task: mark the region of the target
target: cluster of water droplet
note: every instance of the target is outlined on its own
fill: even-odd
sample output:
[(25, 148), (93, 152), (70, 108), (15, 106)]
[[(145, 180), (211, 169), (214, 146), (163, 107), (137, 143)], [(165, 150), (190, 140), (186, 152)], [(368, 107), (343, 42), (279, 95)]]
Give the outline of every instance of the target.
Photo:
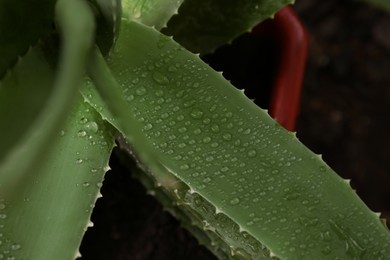
[(0, 259), (14, 260), (15, 258), (14, 254), (21, 249), (21, 245), (12, 241), (10, 240), (12, 239), (7, 238), (4, 229), (6, 225), (7, 217), (8, 217), (6, 213), (5, 213), (7, 206), (5, 200), (0, 198)]

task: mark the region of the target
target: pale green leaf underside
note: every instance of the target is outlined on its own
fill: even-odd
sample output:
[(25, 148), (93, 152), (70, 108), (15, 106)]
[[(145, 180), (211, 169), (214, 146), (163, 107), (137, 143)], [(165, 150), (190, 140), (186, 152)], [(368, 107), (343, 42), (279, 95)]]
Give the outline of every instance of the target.
[(137, 21), (144, 24), (149, 26), (153, 26), (159, 30), (164, 27), (170, 18), (175, 14), (176, 14), (179, 7), (184, 0), (122, 0), (123, 12), (123, 16), (130, 20)]
[[(155, 31), (135, 23), (122, 22), (121, 36), (109, 61), (109, 65), (136, 117), (143, 126), (143, 131), (161, 157), (161, 161), (173, 176), (165, 176), (166, 172), (153, 172), (154, 177), (166, 189), (176, 193), (178, 202), (190, 204), (206, 222), (204, 228), (213, 231), (233, 247), (238, 247), (242, 241), (253, 241), (250, 235), (257, 239), (252, 249), (244, 249), (248, 254), (257, 255), (263, 243), (278, 257), (293, 259), (310, 259), (348, 257), (372, 259), (390, 255), (390, 238), (389, 233), (378, 217), (367, 208), (344, 180), (339, 177), (318, 157), (301, 144), (292, 133), (286, 131), (253, 103), (197, 57)], [(90, 84), (82, 91), (98, 111), (117, 127), (122, 130), (96, 97)], [(148, 162), (142, 161), (143, 166), (147, 168)], [(134, 150), (135, 155), (141, 151)], [(237, 251), (241, 248), (232, 248)]]
[(193, 52), (202, 54), (210, 52), (214, 50), (221, 45), (228, 43), (241, 34), (249, 31), (258, 23), (274, 15), (280, 9), (284, 6), (293, 2), (292, 0), (282, 0), (278, 1), (270, 0), (201, 0), (187, 0), (181, 5), (178, 16), (173, 16), (168, 23), (168, 27), (163, 30), (163, 34), (173, 35), (175, 40), (187, 49)]
[(80, 242), (86, 228), (101, 185), (104, 174), (107, 170), (108, 160), (113, 144), (113, 131), (89, 105), (79, 98), (77, 103), (73, 108), (64, 128), (52, 144), (49, 152), (40, 155), (44, 165), (29, 178), (25, 178), (23, 187), (12, 193), (12, 197), (5, 200), (0, 197), (0, 259), (42, 259), (54, 259), (58, 260), (72, 259), (76, 256)]

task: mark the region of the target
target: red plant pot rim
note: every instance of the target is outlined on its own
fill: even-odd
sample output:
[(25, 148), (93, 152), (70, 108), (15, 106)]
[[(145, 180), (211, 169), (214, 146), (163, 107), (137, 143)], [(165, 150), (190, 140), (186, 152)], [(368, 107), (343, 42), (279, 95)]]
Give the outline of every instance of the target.
[(288, 130), (293, 131), (295, 127), (299, 109), (302, 84), (308, 50), (308, 34), (304, 26), (292, 8), (288, 6), (279, 11), (276, 15), (274, 19), (270, 19), (260, 24), (254, 28), (252, 32), (254, 35), (270, 37), (276, 41), (279, 54), (278, 61), (278, 65), (276, 69), (276, 75), (272, 89), (269, 111), (270, 115), (274, 118), (284, 127)]

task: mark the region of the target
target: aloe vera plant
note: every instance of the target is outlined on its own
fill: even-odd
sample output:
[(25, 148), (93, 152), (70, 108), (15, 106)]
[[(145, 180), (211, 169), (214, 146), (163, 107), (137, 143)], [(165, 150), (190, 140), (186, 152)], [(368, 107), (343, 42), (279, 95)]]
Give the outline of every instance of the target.
[[(348, 182), (339, 177), (316, 155), (299, 142), (294, 134), (285, 130), (237, 89), (188, 50), (205, 53), (230, 40), (262, 20), (272, 15), (289, 1), (207, 1), (185, 0), (143, 1), (65, 0), (16, 3), (4, 0), (0, 4), (1, 30), (0, 53), (4, 58), (0, 64), (0, 118), (2, 123), (0, 134), (0, 259), (70, 259), (76, 257), (83, 232), (92, 224), (89, 219), (106, 171), (108, 158), (116, 135), (118, 142), (133, 156), (135, 173), (148, 190), (208, 248), (221, 259), (266, 259), (270, 258), (291, 259), (384, 259), (390, 255), (390, 238), (388, 230), (375, 213), (371, 212), (350, 188)], [(15, 21), (17, 32), (10, 25), (22, 15), (29, 22)], [(243, 20), (239, 13), (249, 14)], [(174, 38), (160, 34), (159, 29)]]

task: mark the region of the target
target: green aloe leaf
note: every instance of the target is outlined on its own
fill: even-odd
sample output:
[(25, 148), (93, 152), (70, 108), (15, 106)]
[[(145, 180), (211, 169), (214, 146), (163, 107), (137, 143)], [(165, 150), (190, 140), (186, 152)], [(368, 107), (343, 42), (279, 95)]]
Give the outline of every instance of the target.
[(30, 46), (35, 45), (38, 40), (44, 38), (52, 31), (53, 25), (55, 0), (42, 0), (38, 1), (30, 0), (17, 1), (7, 0), (0, 0), (0, 58), (0, 79), (9, 67), (14, 64), (19, 56), (23, 56), (27, 51)]
[(252, 29), (258, 23), (274, 15), (280, 9), (287, 4), (291, 4), (293, 0), (283, 0), (279, 1), (269, 0), (243, 0), (239, 1), (233, 0), (186, 0), (180, 8), (178, 16), (173, 16), (168, 23), (168, 27), (163, 30), (163, 34), (173, 35), (175, 40), (187, 49), (193, 52), (202, 54), (211, 52), (221, 45), (231, 41), (239, 35)]
[[(3, 81), (1, 87), (0, 120), (5, 123), (1, 132), (1, 137), (6, 145), (1, 147), (0, 158), (0, 195), (6, 196), (22, 178), (40, 165), (39, 155), (45, 152), (55, 134), (61, 126), (69, 111), (80, 85), (93, 37), (94, 27), (94, 19), (90, 10), (85, 2), (76, 0), (59, 0), (56, 6), (56, 18), (60, 28), (63, 41), (57, 72), (54, 79), (51, 68), (45, 59), (45, 55), (53, 55), (53, 53), (47, 53), (42, 46), (31, 51)], [(19, 96), (21, 97), (23, 103), (19, 103)]]
[[(101, 118), (99, 114), (79, 97), (64, 127), (51, 144), (50, 151), (40, 154), (39, 158), (42, 162), (42, 166), (35, 173), (30, 173), (33, 177), (23, 179), (24, 186), (15, 190), (10, 197), (5, 199), (0, 196), (0, 259), (74, 259), (77, 254), (80, 242), (86, 228), (91, 224), (89, 220), (93, 207), (98, 196), (104, 174), (108, 168), (108, 159), (112, 149), (114, 140), (113, 135), (113, 129), (105, 122)], [(23, 157), (18, 159), (19, 163), (23, 161)]]
[(179, 7), (184, 0), (122, 0), (123, 9), (123, 13), (124, 17), (130, 20), (137, 21), (144, 24), (149, 26), (153, 26), (159, 30), (164, 27), (170, 18), (175, 14), (176, 14)]
[[(136, 159), (138, 165), (145, 173), (140, 177), (154, 192), (159, 191), (158, 198), (170, 207), (178, 205), (174, 211), (194, 233), (218, 255), (226, 258), (243, 256), (255, 259), (274, 256), (291, 259), (356, 258), (376, 259), (385, 257), (390, 254), (390, 234), (376, 214), (370, 211), (352, 190), (347, 182), (338, 176), (316, 155), (299, 142), (293, 133), (286, 131), (238, 90), (233, 87), (218, 73), (212, 70), (195, 55), (190, 53), (170, 39), (151, 29), (135, 23), (124, 22), (118, 42), (108, 62), (112, 72), (122, 89), (123, 95), (131, 106), (129, 113), (133, 114), (142, 126), (142, 131), (154, 148), (158, 158), (165, 167), (161, 172), (148, 168), (149, 161), (139, 156), (143, 151), (132, 146), (130, 139), (130, 151)], [(126, 118), (113, 118), (96, 94), (93, 85), (89, 83), (83, 91), (84, 95), (100, 113), (122, 132), (127, 133), (121, 124)]]

